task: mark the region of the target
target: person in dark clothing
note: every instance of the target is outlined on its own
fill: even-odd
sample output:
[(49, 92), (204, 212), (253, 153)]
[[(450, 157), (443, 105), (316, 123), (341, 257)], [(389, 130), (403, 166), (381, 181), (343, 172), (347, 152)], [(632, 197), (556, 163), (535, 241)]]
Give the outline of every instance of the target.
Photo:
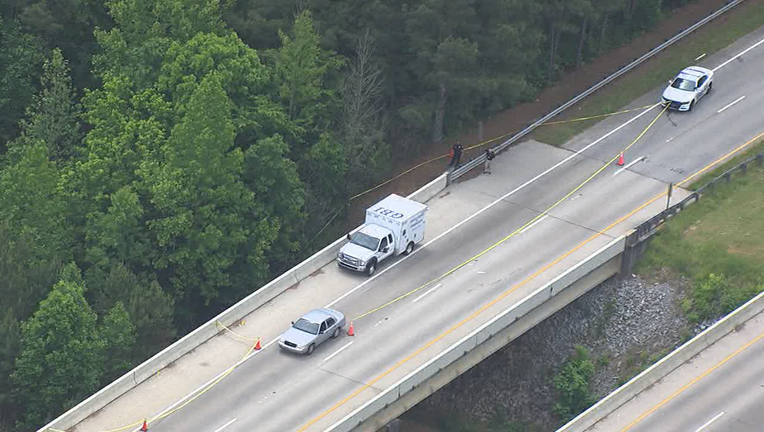
[(451, 160), (448, 166), (450, 167), (452, 166), (455, 168), (459, 166), (461, 157), (464, 150), (460, 140), (457, 141), (453, 146), (450, 152)]
[(495, 156), (494, 152), (489, 149), (486, 149), (485, 154), (486, 158), (484, 172), (486, 174), (491, 174), (491, 163)]

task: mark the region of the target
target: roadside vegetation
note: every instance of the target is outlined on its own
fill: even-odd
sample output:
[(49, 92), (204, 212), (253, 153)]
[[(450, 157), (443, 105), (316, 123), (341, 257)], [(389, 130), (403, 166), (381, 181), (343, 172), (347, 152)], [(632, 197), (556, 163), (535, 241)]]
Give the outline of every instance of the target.
[[(577, 1), (535, 0), (475, 2), (471, 0), (371, 1), (359, 9), (357, 0), (274, 1), (270, 0), (13, 0), (0, 5), (0, 307), (0, 430), (26, 431), (39, 427), (268, 281), (321, 246), (315, 232), (333, 218), (352, 195), (389, 176), (393, 159), (406, 158), (483, 118), (530, 99), (574, 68), (650, 30), (664, 15), (688, 0)], [(57, 336), (40, 342), (45, 333)]]
[(584, 346), (575, 346), (575, 352), (569, 358), (560, 371), (554, 378), (554, 385), (558, 395), (558, 400), (554, 406), (554, 410), (563, 425), (592, 405), (597, 400), (591, 392), (590, 379), (595, 371), (595, 366), (590, 357), (589, 351)]
[[(639, 97), (664, 84), (684, 68), (697, 63), (695, 59), (702, 55), (709, 56), (722, 49), (759, 27), (764, 20), (764, 3), (750, 5), (744, 14), (737, 14), (733, 17), (724, 17), (725, 23), (713, 32), (704, 32), (702, 28), (697, 32), (703, 32), (703, 37), (677, 42), (668, 50), (654, 57), (631, 73), (627, 74), (578, 104), (577, 109), (564, 113), (551, 121), (555, 121), (573, 117), (585, 117), (618, 111)], [(558, 146), (592, 126), (593, 122), (586, 121), (546, 126), (534, 132), (534, 138), (539, 141)]]
[[(764, 169), (756, 164), (751, 164), (746, 175), (738, 173), (733, 175), (729, 183), (723, 183), (711, 190), (707, 190), (699, 202), (690, 206), (662, 227), (651, 243), (638, 268), (640, 274), (653, 275), (664, 269), (668, 269), (676, 276), (683, 276), (691, 279), (691, 286), (682, 306), (689, 320), (695, 323), (716, 319), (730, 312), (760, 292), (764, 290), (764, 222), (761, 216), (764, 211)], [(747, 157), (764, 151), (764, 143), (759, 143), (747, 152), (699, 179), (690, 188), (696, 188), (721, 174)]]

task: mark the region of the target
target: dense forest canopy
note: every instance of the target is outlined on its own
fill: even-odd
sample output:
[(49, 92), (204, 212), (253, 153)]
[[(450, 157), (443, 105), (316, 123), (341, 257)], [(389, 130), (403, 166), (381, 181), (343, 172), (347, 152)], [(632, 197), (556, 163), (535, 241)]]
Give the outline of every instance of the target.
[(417, 153), (422, 144), (441, 141), (479, 119), (528, 100), (569, 70), (623, 43), (655, 25), (664, 12), (688, 0), (164, 0), (0, 0), (0, 342), (0, 430), (34, 430), (311, 253), (313, 234), (354, 194), (389, 176), (391, 161)]

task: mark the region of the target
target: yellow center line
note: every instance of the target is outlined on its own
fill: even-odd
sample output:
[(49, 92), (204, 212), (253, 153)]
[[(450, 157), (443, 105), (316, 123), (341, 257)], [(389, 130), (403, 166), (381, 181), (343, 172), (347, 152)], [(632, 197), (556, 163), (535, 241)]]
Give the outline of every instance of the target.
[(621, 153), (626, 151), (638, 142), (662, 115), (666, 111), (668, 106), (666, 106), (640, 134), (627, 146), (610, 160), (606, 162), (596, 171), (580, 184), (573, 189), (547, 209), (537, 215), (532, 219), (486, 249), (468, 259), (439, 276), (410, 291), (403, 294), (382, 305), (353, 318), (353, 322), (369, 315), (398, 302), (415, 293), (429, 286), (442, 280), (473, 261), (478, 259), (495, 248), (509, 240), (537, 221), (548, 214), (555, 208), (583, 187), (598, 175), (617, 159)]
[(651, 409), (643, 414), (623, 429), (622, 432), (627, 431), (633, 427), (645, 418), (656, 411), (679, 395), (698, 382), (739, 354), (763, 338), (764, 338), (764, 333), (761, 333), (755, 338), (747, 343), (712, 367), (666, 398), (656, 405)]
[[(379, 188), (384, 186), (424, 165), (449, 157), (449, 154), (444, 154), (420, 163), (409, 169), (371, 188), (350, 197), (347, 201), (352, 201)], [(561, 124), (585, 121), (622, 114), (653, 107), (653, 105), (648, 105), (640, 107), (592, 116), (559, 121), (549, 122), (543, 123), (537, 126), (544, 126)], [(464, 150), (471, 150), (478, 148), (495, 141), (502, 139), (519, 132), (519, 130), (497, 136), (468, 147)]]
[[(316, 417), (300, 428), (297, 432), (302, 432), (328, 415), (406, 363), (419, 354), (483, 312), (495, 304), (532, 280), (545, 271), (606, 232), (657, 200), (667, 195), (667, 191), (657, 195), (600, 231), (594, 234), (583, 242), (545, 266), (461, 321), (427, 343), (408, 356), (401, 360), (385, 371)], [(764, 131), (751, 140), (731, 151), (692, 175), (676, 184), (682, 185), (743, 149), (758, 139), (764, 136)]]

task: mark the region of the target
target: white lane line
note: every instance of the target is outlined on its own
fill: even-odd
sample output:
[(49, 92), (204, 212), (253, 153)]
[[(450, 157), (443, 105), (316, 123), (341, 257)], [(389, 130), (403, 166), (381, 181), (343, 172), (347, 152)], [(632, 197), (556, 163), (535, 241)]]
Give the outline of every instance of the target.
[[(508, 197), (521, 190), (545, 175), (561, 166), (587, 150), (643, 116), (661, 104), (657, 103), (631, 119), (588, 145), (577, 152), (564, 159), (540, 174), (501, 197), (490, 204), (429, 241), (402, 259), (395, 262), (388, 267), (377, 272), (374, 276), (343, 295), (325, 307), (330, 307), (342, 300), (367, 284), (377, 277), (427, 246), (464, 224)], [(226, 373), (225, 370), (213, 378), (161, 412), (158, 417), (173, 409)], [(736, 59), (764, 42), (764, 39), (757, 43), (721, 65), (713, 69), (714, 72), (720, 69)], [(238, 362), (237, 366), (262, 351), (256, 351)], [(277, 342), (278, 337), (264, 345), (262, 350)]]
[[(192, 391), (182, 398), (153, 417), (155, 419), (161, 417), (166, 413), (183, 403), (188, 399), (207, 387), (227, 373), (230, 368), (228, 368)], [(253, 351), (251, 354), (240, 360), (231, 367), (236, 368), (247, 360), (263, 351)], [(262, 346), (262, 350), (264, 350), (278, 341), (278, 337)], [(137, 427), (134, 431), (138, 431)]]
[(534, 222), (533, 223), (522, 230), (521, 230), (519, 234), (523, 234), (524, 233), (543, 221), (544, 220), (550, 216), (547, 214), (545, 215)]
[(435, 286), (418, 297), (413, 300), (413, 303), (415, 303), (421, 299), (435, 290), (442, 286), (440, 283)]
[(354, 342), (351, 341), (344, 346), (342, 347), (332, 354), (328, 356), (324, 359), (324, 362), (328, 361), (335, 356), (340, 353), (354, 343)]
[(235, 418), (233, 419), (224, 425), (214, 431), (215, 432), (219, 432), (221, 431), (230, 425), (238, 419)]
[(722, 416), (726, 413), (722, 411), (710, 420), (695, 431), (696, 432), (700, 432), (711, 424), (715, 421), (722, 417)]
[(646, 156), (641, 156), (635, 160), (625, 166), (614, 172), (612, 176), (615, 176), (626, 170), (637, 163), (641, 162), (641, 161), (645, 160)]
[(750, 47), (746, 49), (732, 58), (711, 70), (715, 72), (741, 56), (745, 54), (751, 50), (764, 43), (764, 39), (762, 39), (762, 40)]
[(741, 97), (732, 102), (724, 107), (717, 111), (717, 113), (721, 113), (730, 107), (741, 101), (747, 97), (745, 96), (741, 96)]
[(549, 168), (491, 203), (485, 207), (476, 212), (442, 233), (404, 257), (394, 262), (390, 266), (376, 272), (375, 275), (355, 287), (328, 304), (324, 307), (330, 308), (342, 300), (355, 292), (382, 275), (386, 272), (436, 241), (458, 228), (505, 199), (523, 189), (537, 180), (568, 162), (633, 122), (645, 115), (661, 103), (657, 103), (652, 106), (598, 139)]
[(695, 57), (695, 61), (697, 61), (705, 57), (706, 55), (706, 53), (704, 53), (702, 54), (696, 58)]

